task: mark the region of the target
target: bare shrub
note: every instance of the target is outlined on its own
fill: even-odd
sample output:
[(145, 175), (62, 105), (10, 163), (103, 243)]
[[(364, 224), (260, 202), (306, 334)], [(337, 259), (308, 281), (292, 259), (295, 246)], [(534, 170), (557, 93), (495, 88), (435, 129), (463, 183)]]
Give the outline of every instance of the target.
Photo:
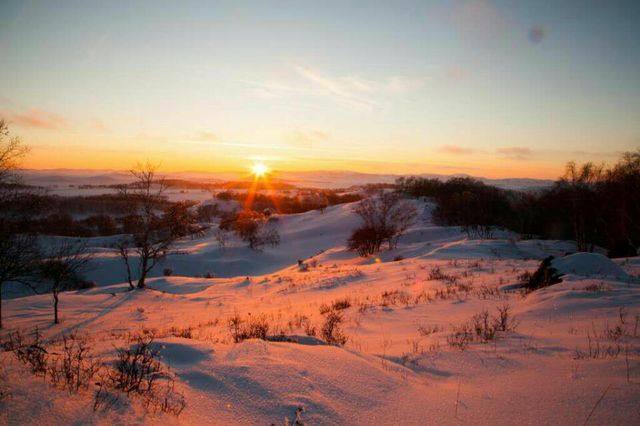
[(80, 388), (87, 389), (94, 377), (98, 374), (102, 367), (101, 363), (92, 353), (88, 341), (85, 337), (79, 337), (72, 334), (62, 336), (62, 346), (61, 353), (49, 363), (47, 369), (51, 380), (54, 385), (68, 390), (71, 393), (76, 393)]
[(331, 311), (326, 314), (325, 321), (321, 327), (320, 334), (322, 339), (329, 344), (333, 345), (342, 346), (346, 343), (348, 339), (341, 329), (341, 325), (344, 319), (340, 312)]
[(317, 330), (316, 328), (311, 322), (308, 318), (305, 318), (302, 323), (304, 330), (304, 331), (307, 336), (314, 337), (317, 335)]
[(429, 276), (429, 280), (435, 280), (442, 281), (449, 285), (453, 285), (457, 283), (459, 278), (458, 276), (447, 274), (443, 272), (439, 266), (436, 266), (430, 269)]
[(154, 391), (143, 400), (146, 408), (154, 413), (159, 411), (179, 416), (186, 406), (186, 401), (184, 395), (175, 389), (175, 379), (172, 377), (167, 377), (162, 386), (157, 387)]
[(422, 336), (426, 337), (434, 333), (441, 331), (441, 328), (436, 325), (419, 325), (418, 328), (418, 333)]
[(270, 325), (265, 315), (253, 316), (249, 313), (246, 319), (236, 313), (231, 317), (229, 318), (228, 323), (229, 330), (234, 343), (238, 343), (248, 339), (256, 338), (257, 339), (266, 340), (270, 327)]
[(167, 267), (163, 269), (163, 276), (171, 276), (173, 275), (173, 271), (172, 269)]
[(451, 333), (447, 336), (447, 342), (449, 345), (451, 347), (464, 351), (474, 339), (474, 331), (468, 323), (463, 324), (458, 326), (454, 326)]
[(502, 299), (503, 295), (498, 287), (490, 287), (486, 285), (482, 284), (476, 291), (475, 293), (478, 298), (483, 300), (492, 299)]
[(511, 312), (511, 306), (505, 303), (504, 305), (497, 307), (498, 313), (497, 317), (494, 318), (494, 328), (498, 331), (504, 332), (508, 332), (515, 331), (517, 323), (513, 316)]
[(576, 348), (574, 356), (574, 359), (616, 359), (623, 349), (619, 342), (612, 343), (601, 342), (596, 336), (592, 336), (591, 333), (587, 333), (587, 349), (583, 350)]
[(384, 291), (381, 295), (381, 300), (380, 304), (384, 307), (390, 306), (394, 306), (398, 304), (402, 304), (407, 305), (411, 302), (411, 295), (407, 292), (396, 289), (392, 291)]
[(194, 328), (192, 327), (181, 327), (173, 326), (168, 329), (168, 334), (175, 337), (179, 337), (189, 339), (193, 339), (194, 337)]
[(322, 303), (319, 307), (319, 313), (323, 315), (327, 313), (331, 310), (331, 307), (325, 303)]
[(115, 368), (109, 378), (113, 388), (120, 390), (128, 394), (134, 392), (141, 394), (152, 390), (156, 381), (160, 376), (162, 369), (160, 362), (156, 359), (158, 355), (157, 350), (152, 349), (153, 336), (149, 335), (136, 335), (133, 340), (135, 344), (127, 348), (117, 348), (117, 359), (115, 363)]
[(332, 305), (332, 309), (337, 311), (338, 310), (343, 310), (349, 308), (351, 305), (349, 298), (342, 298), (344, 299), (340, 299), (333, 301)]
[(118, 394), (113, 391), (138, 396), (147, 410), (154, 412), (160, 411), (177, 415), (181, 413), (187, 404), (184, 395), (175, 390), (175, 380), (173, 376), (158, 360), (159, 352), (153, 348), (154, 335), (141, 333), (132, 337), (131, 342), (135, 343), (129, 347), (116, 349), (117, 357), (113, 369), (105, 375), (100, 383), (94, 399), (94, 410), (109, 406), (118, 399)]
[(506, 304), (497, 308), (498, 312), (496, 316), (491, 316), (488, 310), (484, 310), (472, 316), (470, 320), (458, 326), (452, 326), (452, 331), (447, 337), (447, 341), (450, 346), (463, 350), (472, 342), (486, 343), (497, 338), (500, 332), (511, 332), (515, 330), (517, 326), (517, 322), (511, 313), (511, 307)]
[(640, 323), (640, 314), (636, 314), (633, 321), (629, 321), (627, 309), (624, 306), (619, 308), (617, 319), (612, 325), (608, 320), (599, 331), (594, 324), (591, 330), (586, 333), (587, 344), (585, 349), (576, 349), (574, 358), (579, 359), (592, 359), (617, 358), (621, 352), (623, 347), (628, 348), (628, 345), (638, 337), (638, 327)]
[(7, 339), (3, 344), (3, 348), (7, 351), (11, 351), (18, 360), (28, 365), (34, 375), (40, 375), (44, 377), (47, 372), (47, 362), (49, 355), (41, 334), (36, 327), (30, 337), (26, 337), (18, 330), (8, 334)]
[(489, 311), (484, 310), (479, 313), (474, 315), (471, 320), (472, 325), (477, 337), (482, 341), (486, 342), (495, 338), (496, 333), (496, 329), (493, 323), (490, 319)]

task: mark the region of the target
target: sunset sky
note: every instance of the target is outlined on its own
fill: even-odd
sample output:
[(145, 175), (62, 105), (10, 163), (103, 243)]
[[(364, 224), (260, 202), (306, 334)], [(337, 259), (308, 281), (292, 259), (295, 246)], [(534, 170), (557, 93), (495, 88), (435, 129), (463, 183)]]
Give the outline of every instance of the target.
[(462, 173), (490, 177), (557, 177), (567, 160), (613, 161), (622, 152), (640, 147), (640, 1), (568, 0), (504, 1), (255, 1), (166, 2), (162, 1), (0, 1), (0, 115), (10, 122), (11, 130), (33, 149), (23, 164), (29, 168), (72, 168), (125, 169), (140, 160), (160, 161), (166, 171), (229, 171), (246, 169), (256, 158), (280, 170), (349, 170), (386, 173)]

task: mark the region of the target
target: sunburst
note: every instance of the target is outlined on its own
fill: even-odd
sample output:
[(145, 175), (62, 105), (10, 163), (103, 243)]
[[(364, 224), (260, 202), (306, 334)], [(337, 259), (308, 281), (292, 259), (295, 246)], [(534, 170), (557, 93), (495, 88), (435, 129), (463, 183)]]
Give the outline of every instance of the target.
[(255, 162), (251, 167), (252, 174), (257, 177), (264, 177), (269, 171), (269, 169), (267, 165), (261, 162)]

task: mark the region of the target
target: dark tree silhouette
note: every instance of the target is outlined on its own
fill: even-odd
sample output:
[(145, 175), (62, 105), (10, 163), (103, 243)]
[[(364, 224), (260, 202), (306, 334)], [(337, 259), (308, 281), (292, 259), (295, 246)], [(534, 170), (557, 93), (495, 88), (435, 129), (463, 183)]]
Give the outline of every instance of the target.
[(404, 199), (397, 192), (379, 192), (378, 195), (362, 200), (353, 210), (362, 219), (362, 226), (354, 230), (347, 243), (349, 248), (364, 256), (378, 252), (383, 244), (387, 242), (389, 250), (396, 248), (399, 239), (414, 221), (417, 215), (417, 210), (412, 203)]
[(38, 276), (45, 282), (49, 283), (53, 297), (54, 305), (54, 323), (59, 324), (58, 306), (59, 304), (59, 296), (61, 292), (79, 288), (82, 281), (81, 273), (84, 271), (92, 256), (86, 252), (86, 246), (83, 244), (66, 241), (46, 251), (45, 257), (39, 262), (38, 269)]
[[(24, 199), (29, 195), (27, 191), (20, 188), (20, 180), (15, 172), (20, 160), (28, 152), (28, 148), (24, 146), (19, 138), (10, 136), (8, 125), (4, 119), (0, 119), (0, 328), (2, 328), (2, 287), (9, 282), (17, 282), (31, 287), (30, 279), (33, 275), (35, 262), (38, 258), (38, 249), (35, 237), (18, 233), (13, 224), (16, 215), (23, 216), (15, 207), (18, 200)], [(28, 208), (23, 214), (29, 214)]]
[[(130, 172), (134, 179), (132, 184), (122, 187), (120, 194), (130, 200), (129, 227), (131, 233), (130, 237), (123, 239), (118, 248), (121, 257), (126, 267), (128, 281), (131, 289), (136, 288), (142, 289), (146, 287), (146, 280), (149, 273), (154, 267), (164, 259), (168, 251), (178, 238), (184, 228), (190, 226), (190, 218), (185, 225), (184, 215), (179, 214), (178, 210), (174, 210), (172, 214), (166, 214), (163, 210), (165, 198), (163, 194), (167, 187), (165, 179), (157, 177), (157, 166), (150, 163), (138, 166)], [(133, 285), (134, 273), (132, 266), (132, 254), (137, 256), (137, 285)], [(179, 224), (172, 222), (176, 217), (180, 220)]]

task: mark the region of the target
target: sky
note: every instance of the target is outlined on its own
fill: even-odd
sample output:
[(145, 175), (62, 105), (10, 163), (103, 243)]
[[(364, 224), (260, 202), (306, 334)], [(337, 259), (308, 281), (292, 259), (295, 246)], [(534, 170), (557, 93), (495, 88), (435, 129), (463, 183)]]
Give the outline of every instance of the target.
[(0, 1), (0, 115), (31, 150), (22, 165), (27, 168), (127, 169), (140, 160), (157, 162), (167, 171), (242, 171), (258, 160), (277, 170), (349, 170), (380, 173), (465, 173), (477, 176), (556, 178), (568, 160), (614, 162), (622, 152), (640, 148), (640, 1), (568, 0), (504, 1), (477, 0), (425, 1), (100, 1)]

